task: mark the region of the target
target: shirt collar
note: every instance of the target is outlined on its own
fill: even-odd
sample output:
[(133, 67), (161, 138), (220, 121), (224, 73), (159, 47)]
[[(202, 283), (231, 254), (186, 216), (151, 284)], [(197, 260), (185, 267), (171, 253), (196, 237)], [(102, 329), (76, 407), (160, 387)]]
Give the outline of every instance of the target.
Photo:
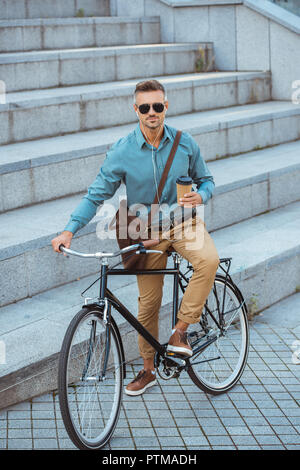
[[(139, 124), (138, 124), (135, 130), (135, 132), (137, 143), (140, 149), (141, 148), (142, 148), (145, 143), (146, 145), (146, 141), (141, 131), (140, 126)], [(173, 140), (173, 138), (167, 126), (165, 124), (164, 126), (164, 134), (162, 139), (161, 142), (164, 142), (166, 139)]]

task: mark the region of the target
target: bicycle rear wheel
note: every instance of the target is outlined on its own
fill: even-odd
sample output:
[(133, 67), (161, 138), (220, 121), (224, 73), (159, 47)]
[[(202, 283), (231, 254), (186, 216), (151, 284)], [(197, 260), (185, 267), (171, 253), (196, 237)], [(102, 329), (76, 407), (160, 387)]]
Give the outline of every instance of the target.
[[(189, 335), (191, 343), (194, 343), (193, 349), (201, 346), (207, 343), (207, 347), (201, 352), (194, 354), (189, 361), (188, 373), (195, 384), (205, 392), (215, 395), (229, 391), (237, 382), (241, 376), (245, 367), (247, 360), (249, 345), (249, 329), (247, 315), (247, 311), (243, 301), (242, 295), (236, 287), (230, 284), (225, 285), (225, 277), (217, 275), (212, 289), (205, 304), (199, 324), (193, 325), (193, 330)], [(218, 326), (223, 317), (223, 329)]]
[(66, 332), (61, 351), (59, 363), (58, 382), (59, 400), (62, 417), (67, 431), (72, 442), (80, 449), (99, 449), (106, 445), (112, 435), (117, 423), (120, 411), (123, 385), (123, 374), (121, 346), (113, 323), (107, 328), (102, 319), (102, 311), (95, 309), (83, 308), (72, 320)]

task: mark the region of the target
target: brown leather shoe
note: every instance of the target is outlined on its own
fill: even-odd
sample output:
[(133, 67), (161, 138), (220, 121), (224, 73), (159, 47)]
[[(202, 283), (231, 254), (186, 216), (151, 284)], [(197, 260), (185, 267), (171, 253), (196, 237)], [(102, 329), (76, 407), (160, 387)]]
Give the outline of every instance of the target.
[(147, 370), (143, 369), (138, 374), (136, 378), (126, 386), (125, 391), (126, 394), (132, 396), (136, 396), (141, 394), (145, 392), (147, 388), (148, 388), (156, 384), (157, 384), (156, 376), (155, 373), (152, 373), (151, 370)]
[(192, 356), (193, 352), (188, 340), (186, 332), (180, 329), (176, 329), (176, 330), (172, 335), (169, 340), (168, 346), (167, 347), (167, 351), (170, 352), (179, 354), (187, 356)]

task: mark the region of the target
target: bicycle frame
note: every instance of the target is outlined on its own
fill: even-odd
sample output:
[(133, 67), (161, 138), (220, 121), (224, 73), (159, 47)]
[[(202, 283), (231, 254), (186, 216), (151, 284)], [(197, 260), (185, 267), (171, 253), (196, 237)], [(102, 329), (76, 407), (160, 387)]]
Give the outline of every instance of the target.
[[(189, 282), (188, 278), (179, 270), (181, 256), (176, 253), (173, 255), (174, 264), (174, 268), (137, 270), (130, 270), (109, 268), (106, 260), (102, 260), (101, 268), (100, 285), (98, 303), (91, 304), (102, 308), (104, 304), (108, 302), (108, 311), (107, 326), (111, 320), (110, 316), (111, 304), (120, 314), (155, 350), (161, 357), (165, 357), (165, 345), (160, 344), (138, 320), (107, 287), (107, 276), (112, 275), (139, 275), (143, 274), (152, 275), (165, 274), (174, 276), (173, 285), (172, 322), (172, 329), (177, 321), (178, 304), (179, 286), (183, 294), (185, 289), (182, 281)], [(218, 335), (215, 335), (194, 349), (194, 355), (198, 354), (203, 351), (211, 344), (218, 339)], [(230, 258), (222, 258), (219, 263), (226, 263), (228, 267), (226, 274), (225, 290), (227, 283), (233, 283), (228, 273), (230, 265)], [(213, 319), (221, 331), (222, 325), (220, 306), (218, 306), (219, 323), (208, 309), (209, 314)], [(107, 328), (106, 336), (107, 346), (107, 357), (109, 353), (109, 328)], [(178, 366), (178, 360), (169, 356), (168, 359), (173, 366)], [(193, 344), (194, 347), (201, 341), (197, 339)], [(181, 365), (186, 365), (186, 362), (181, 360)], [(122, 361), (125, 362), (125, 357)]]
[[(161, 355), (163, 356), (165, 352), (164, 346), (160, 344), (122, 303), (107, 287), (107, 276), (114, 275), (136, 275), (143, 274), (152, 275), (165, 274), (174, 276), (173, 287), (173, 296), (172, 319), (172, 328), (176, 323), (177, 319), (179, 287), (184, 291), (180, 278), (182, 274), (179, 269), (180, 263), (177, 254), (175, 257), (174, 268), (140, 270), (110, 269), (107, 264), (103, 263), (101, 266), (101, 276), (99, 298), (99, 304), (102, 305), (106, 298), (121, 315), (125, 320), (129, 322), (134, 329)], [(111, 320), (108, 317), (108, 322)]]

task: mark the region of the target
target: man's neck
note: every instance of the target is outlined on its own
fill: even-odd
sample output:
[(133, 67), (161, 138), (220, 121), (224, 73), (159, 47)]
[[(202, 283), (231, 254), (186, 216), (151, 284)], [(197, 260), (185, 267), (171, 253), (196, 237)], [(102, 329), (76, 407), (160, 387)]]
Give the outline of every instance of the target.
[(158, 129), (153, 129), (140, 125), (140, 128), (143, 135), (145, 139), (148, 143), (156, 148), (158, 148), (164, 133), (164, 125), (163, 125)]

